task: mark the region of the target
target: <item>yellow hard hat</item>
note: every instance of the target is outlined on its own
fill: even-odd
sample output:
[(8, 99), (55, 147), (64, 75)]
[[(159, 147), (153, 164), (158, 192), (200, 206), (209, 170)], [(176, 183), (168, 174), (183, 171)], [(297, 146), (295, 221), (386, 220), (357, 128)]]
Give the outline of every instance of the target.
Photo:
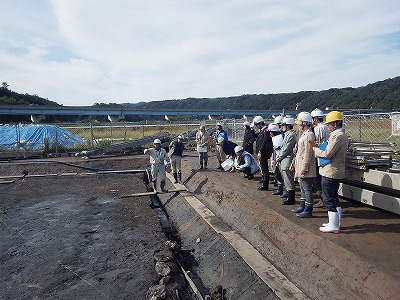
[(343, 121), (343, 115), (338, 111), (330, 111), (326, 116), (325, 123), (329, 123), (337, 121)]

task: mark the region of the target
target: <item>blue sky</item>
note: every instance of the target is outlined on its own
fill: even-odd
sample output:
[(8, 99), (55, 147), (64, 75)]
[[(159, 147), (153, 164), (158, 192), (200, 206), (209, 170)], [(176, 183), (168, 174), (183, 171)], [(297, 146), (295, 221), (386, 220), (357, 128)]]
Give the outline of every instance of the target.
[(35, 94), (64, 105), (91, 105), (96, 102), (113, 103), (148, 101), (194, 97), (225, 97), (237, 95), (295, 92), (309, 90), (323, 90), (335, 87), (357, 87), (400, 75), (400, 4), (398, 0), (327, 1), (317, 0), (292, 1), (260, 0), (158, 0), (116, 0), (112, 1), (96, 0), (5, 0), (1, 2), (0, 21), (0, 82), (7, 82), (11, 90), (22, 93)]

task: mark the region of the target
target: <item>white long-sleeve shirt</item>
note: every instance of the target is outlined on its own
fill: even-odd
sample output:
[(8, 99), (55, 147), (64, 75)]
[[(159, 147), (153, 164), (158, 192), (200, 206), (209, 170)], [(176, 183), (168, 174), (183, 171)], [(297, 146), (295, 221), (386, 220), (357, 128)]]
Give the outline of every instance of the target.
[(322, 123), (319, 123), (318, 125), (314, 127), (315, 141), (316, 141), (320, 144), (321, 144), (327, 141), (329, 138), (330, 133), (326, 124)]
[(161, 149), (157, 150), (154, 148), (144, 149), (144, 154), (149, 154), (150, 158), (150, 163), (153, 164), (164, 164), (164, 162), (167, 156), (166, 152), (164, 148), (159, 148)]

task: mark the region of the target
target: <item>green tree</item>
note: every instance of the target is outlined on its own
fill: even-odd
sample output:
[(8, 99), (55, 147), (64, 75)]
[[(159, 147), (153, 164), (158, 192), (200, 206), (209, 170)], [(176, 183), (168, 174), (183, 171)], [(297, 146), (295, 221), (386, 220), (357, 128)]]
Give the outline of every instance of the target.
[(8, 89), (9, 85), (5, 82), (2, 82), (1, 89), (9, 90)]

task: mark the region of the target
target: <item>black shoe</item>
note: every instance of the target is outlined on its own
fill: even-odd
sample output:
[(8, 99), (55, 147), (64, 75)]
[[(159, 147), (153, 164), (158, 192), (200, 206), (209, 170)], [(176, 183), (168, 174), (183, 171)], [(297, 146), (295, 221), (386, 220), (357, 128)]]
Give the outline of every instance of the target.
[(255, 177), (253, 176), (255, 175), (251, 174), (246, 177), (248, 180), (251, 180)]
[(248, 176), (249, 175), (245, 174), (244, 173), (243, 178), (248, 178)]
[(268, 190), (268, 186), (263, 186), (263, 185), (259, 187), (258, 190)]
[(280, 195), (278, 196), (281, 198), (288, 198), (289, 196), (288, 192), (286, 190)]
[(295, 204), (295, 190), (289, 190), (288, 193), (288, 198), (283, 201), (282, 200), (282, 205), (290, 205)]
[(289, 199), (287, 199), (283, 201), (282, 200), (282, 205), (290, 205), (295, 204), (295, 201), (288, 198)]
[(278, 190), (274, 192), (273, 191), (272, 195), (282, 195), (283, 193), (284, 192)]

